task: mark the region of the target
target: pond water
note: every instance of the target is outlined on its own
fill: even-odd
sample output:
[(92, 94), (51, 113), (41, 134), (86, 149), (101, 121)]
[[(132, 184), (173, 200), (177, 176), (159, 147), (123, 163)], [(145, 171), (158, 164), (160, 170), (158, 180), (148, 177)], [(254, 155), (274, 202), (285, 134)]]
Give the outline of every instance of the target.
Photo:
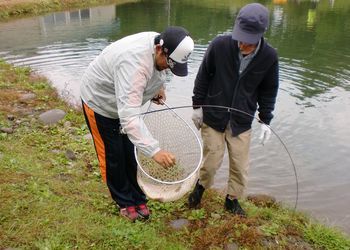
[[(333, 226), (337, 226), (350, 234), (350, 131), (350, 117), (350, 76), (350, 2), (346, 0), (320, 0), (316, 1), (288, 0), (261, 0), (270, 10), (270, 26), (265, 38), (278, 50), (280, 58), (280, 88), (272, 127), (287, 147), (296, 167), (299, 187), (298, 208)], [(17, 65), (29, 66), (49, 78), (61, 95), (73, 104), (79, 103), (79, 80), (84, 70), (92, 59), (108, 44), (126, 35), (147, 30), (162, 31), (167, 25), (178, 25), (186, 27), (191, 33), (195, 41), (195, 49), (190, 59), (189, 77), (184, 78), (172, 77), (168, 84), (168, 104), (175, 106), (191, 104), (192, 89), (195, 76), (209, 42), (216, 36), (231, 31), (234, 19), (242, 6), (253, 1), (221, 1), (207, 0), (203, 1), (187, 0), (135, 1), (119, 5), (112, 5), (86, 9), (54, 13), (43, 16), (15, 20), (0, 24), (0, 57)], [(268, 144), (261, 146), (258, 142), (258, 125), (254, 123), (251, 153), (251, 162), (248, 193), (269, 193), (294, 208), (296, 200), (296, 180), (292, 163), (278, 138), (274, 134)], [(214, 186), (221, 189), (226, 187), (228, 162), (226, 157), (224, 163), (217, 174)], [(189, 120), (191, 109), (180, 111)]]

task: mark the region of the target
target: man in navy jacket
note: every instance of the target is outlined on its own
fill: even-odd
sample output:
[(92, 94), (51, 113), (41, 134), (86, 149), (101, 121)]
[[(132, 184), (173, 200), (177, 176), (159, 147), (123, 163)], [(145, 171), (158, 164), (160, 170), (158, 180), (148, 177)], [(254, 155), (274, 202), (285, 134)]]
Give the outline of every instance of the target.
[[(232, 34), (217, 37), (210, 43), (198, 72), (195, 82), (193, 100), (194, 109), (192, 119), (197, 128), (201, 130), (204, 147), (204, 158), (202, 167), (200, 171), (200, 177), (193, 191), (189, 197), (189, 207), (197, 207), (200, 203), (204, 190), (212, 185), (214, 176), (222, 162), (226, 144), (228, 149), (229, 159), (229, 176), (225, 208), (235, 214), (245, 216), (244, 212), (237, 200), (242, 196), (247, 184), (247, 173), (249, 165), (249, 150), (251, 135), (251, 127), (254, 115), (257, 109), (261, 125), (261, 143), (263, 144), (269, 139), (271, 132), (269, 125), (272, 118), (278, 90), (278, 59), (277, 52), (264, 40), (263, 35), (267, 29), (269, 16), (267, 8), (257, 2), (245, 6), (241, 9), (236, 19)], [(230, 112), (210, 105), (230, 107), (234, 110)]]

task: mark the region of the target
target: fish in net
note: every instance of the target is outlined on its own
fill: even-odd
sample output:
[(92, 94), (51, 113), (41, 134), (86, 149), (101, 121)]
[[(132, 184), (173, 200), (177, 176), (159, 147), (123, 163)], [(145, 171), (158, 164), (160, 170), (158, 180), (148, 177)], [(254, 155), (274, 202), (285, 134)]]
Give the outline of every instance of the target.
[(177, 163), (174, 165), (170, 167), (165, 168), (151, 159), (141, 154), (140, 154), (139, 158), (140, 164), (147, 173), (151, 176), (155, 178), (164, 182), (173, 182), (179, 180), (181, 180), (185, 178), (185, 169), (181, 164)]
[(198, 177), (198, 172), (202, 158), (202, 146), (199, 138), (194, 130), (185, 119), (178, 115), (175, 111), (165, 104), (166, 108), (164, 106), (158, 107), (151, 104), (146, 114), (143, 118), (148, 129), (154, 138), (158, 140), (161, 148), (174, 154), (176, 158), (176, 165), (166, 168), (158, 164), (152, 159), (145, 156), (135, 148), (135, 155), (138, 165), (138, 182), (141, 188), (148, 197), (148, 198), (158, 200), (163, 202), (177, 200), (191, 190)]

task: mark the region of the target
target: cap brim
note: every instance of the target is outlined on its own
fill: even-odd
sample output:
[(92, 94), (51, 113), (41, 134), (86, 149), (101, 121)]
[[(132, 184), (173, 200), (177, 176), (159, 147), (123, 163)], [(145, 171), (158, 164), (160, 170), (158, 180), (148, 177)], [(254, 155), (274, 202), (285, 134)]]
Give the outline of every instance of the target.
[(252, 34), (242, 31), (239, 25), (235, 24), (232, 34), (232, 38), (235, 40), (246, 43), (251, 44), (257, 44), (263, 35), (263, 33), (253, 34)]
[(171, 72), (176, 75), (181, 77), (189, 75), (188, 74), (188, 68), (187, 63), (181, 63), (183, 64), (177, 63), (176, 63), (173, 68), (170, 68)]

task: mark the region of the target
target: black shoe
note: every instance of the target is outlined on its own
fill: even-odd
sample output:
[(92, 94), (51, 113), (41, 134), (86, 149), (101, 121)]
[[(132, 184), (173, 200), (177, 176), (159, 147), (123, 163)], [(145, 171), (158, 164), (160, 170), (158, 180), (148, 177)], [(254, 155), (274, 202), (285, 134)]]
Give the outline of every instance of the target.
[(246, 213), (245, 212), (241, 207), (237, 199), (232, 199), (234, 200), (229, 199), (228, 195), (227, 194), (225, 201), (225, 206), (226, 210), (227, 210), (232, 213), (236, 215), (243, 216), (241, 217), (246, 217)]
[(203, 193), (204, 193), (205, 189), (200, 183), (199, 185), (199, 179), (196, 184), (194, 189), (189, 196), (188, 200), (188, 204), (190, 208), (197, 208), (199, 205), (201, 201)]

